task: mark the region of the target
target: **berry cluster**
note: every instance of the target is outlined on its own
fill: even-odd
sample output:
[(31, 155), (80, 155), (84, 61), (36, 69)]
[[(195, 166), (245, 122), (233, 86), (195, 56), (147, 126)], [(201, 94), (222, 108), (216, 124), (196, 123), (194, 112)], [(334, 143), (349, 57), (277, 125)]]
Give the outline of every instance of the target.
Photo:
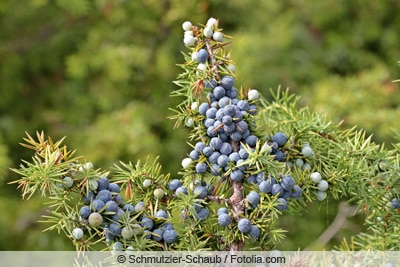
[[(203, 31), (203, 35), (204, 37), (213, 39), (213, 40), (218, 42), (222, 42), (225, 40), (221, 31), (216, 30), (218, 24), (218, 20), (214, 18), (210, 18), (207, 22), (206, 26)], [(193, 31), (193, 26), (191, 22), (190, 21), (186, 21), (182, 24), (182, 28), (185, 32), (184, 33), (184, 37), (183, 41), (185, 45), (190, 46), (196, 45), (195, 44), (197, 40), (198, 42), (198, 37), (196, 37)]]
[[(196, 180), (191, 186), (192, 191), (194, 195), (196, 195), (196, 199), (204, 199), (208, 197), (206, 196), (212, 195), (213, 191), (215, 187), (210, 184), (208, 184), (204, 181)], [(181, 181), (178, 179), (174, 179), (169, 182), (169, 188), (175, 195), (175, 196), (179, 197), (183, 194), (188, 194), (187, 187), (183, 186)], [(203, 221), (207, 219), (210, 215), (209, 210), (205, 207), (203, 203), (199, 202), (193, 205), (194, 210), (196, 219)], [(182, 212), (182, 219), (186, 219), (189, 217), (188, 210), (184, 209)]]
[(321, 174), (318, 172), (315, 172), (311, 173), (310, 177), (313, 183), (316, 184), (318, 189), (317, 194), (317, 198), (319, 201), (323, 201), (326, 197), (327, 196), (326, 192), (329, 187), (329, 185), (327, 181), (323, 179), (322, 178)]
[(303, 170), (311, 170), (312, 168), (309, 162), (309, 161), (315, 157), (315, 153), (312, 148), (308, 143), (304, 143), (302, 148), (301, 151), (301, 155), (303, 155), (299, 158), (296, 158), (293, 162), (289, 161), (287, 163), (288, 167), (296, 166), (297, 167)]
[[(255, 117), (257, 110), (257, 102), (260, 96), (256, 89), (251, 89), (243, 93), (238, 93), (233, 75), (235, 68), (229, 61), (220, 61), (217, 66), (215, 62), (215, 56), (212, 43), (218, 43), (214, 47), (219, 47), (224, 38), (217, 26), (219, 22), (211, 17), (203, 30), (199, 30), (189, 22), (184, 22), (182, 26), (185, 32), (184, 37), (184, 44), (192, 48), (191, 61), (197, 64), (195, 68), (196, 78), (195, 84), (203, 85), (202, 90), (207, 93), (190, 103), (190, 115), (186, 120), (186, 126), (193, 127), (194, 131), (201, 129), (199, 141), (193, 145), (193, 150), (182, 161), (183, 168), (193, 171), (197, 175), (203, 175), (221, 176), (223, 181), (242, 183), (247, 181), (254, 190), (249, 192), (245, 198), (249, 208), (254, 209), (258, 207), (263, 193), (277, 198), (277, 209), (281, 211), (288, 209), (287, 199), (292, 198), (299, 198), (302, 194), (301, 188), (290, 175), (285, 175), (278, 180), (261, 171), (256, 171), (248, 165), (251, 153), (255, 152), (258, 146), (263, 146), (265, 155), (270, 154), (275, 161), (286, 162), (285, 146), (288, 140), (286, 134), (278, 131), (266, 142), (255, 133)], [(251, 237), (259, 237), (260, 229), (247, 218), (243, 218), (238, 221), (239, 232), (249, 233)], [(232, 219), (227, 208), (222, 206), (217, 212), (218, 224), (225, 227), (231, 224)], [(207, 185), (204, 181), (192, 190), (202, 200), (212, 193), (213, 186)], [(197, 220), (205, 220), (209, 215), (209, 211), (202, 205), (196, 203), (195, 208)], [(176, 195), (187, 193), (187, 189), (178, 181), (170, 182), (170, 188)], [(219, 73), (219, 67), (224, 65), (221, 69), (223, 74)], [(186, 218), (186, 210), (182, 217)]]
[(251, 237), (256, 238), (260, 237), (261, 231), (258, 226), (252, 224), (250, 220), (246, 218), (243, 218), (239, 220), (238, 224), (238, 228), (240, 232), (244, 233), (248, 233)]
[[(249, 154), (244, 144), (251, 148), (255, 147), (258, 140), (257, 136), (251, 133), (250, 129), (251, 127), (245, 118), (256, 113), (256, 106), (245, 99), (241, 100), (237, 98), (237, 89), (233, 87), (234, 83), (234, 77), (227, 75), (222, 78), (220, 83), (213, 81), (207, 85), (213, 91), (208, 94), (208, 102), (202, 102), (197, 108), (197, 102), (191, 106), (203, 117), (202, 125), (206, 128), (207, 142), (201, 141), (197, 142), (185, 162), (197, 161), (195, 169), (198, 174), (204, 174), (209, 171), (214, 175), (219, 175), (235, 166), (236, 170), (232, 172), (231, 179), (235, 181), (239, 181), (244, 177), (243, 172), (246, 168), (242, 163), (248, 158)], [(186, 163), (182, 165), (188, 166)]]
[[(250, 220), (246, 218), (241, 218), (238, 223), (238, 227), (239, 231), (243, 233), (247, 233), (253, 238), (257, 238), (260, 236), (261, 232), (260, 228), (257, 226), (252, 224)], [(228, 209), (225, 207), (220, 207), (217, 212), (218, 220), (218, 224), (222, 226), (228, 226), (231, 222), (231, 218), (229, 214)]]
[[(264, 173), (260, 173), (255, 176), (250, 176), (251, 182), (257, 184), (260, 192), (274, 196), (278, 197), (277, 202), (278, 200), (277, 210), (283, 211), (287, 209), (288, 205), (287, 200), (290, 198), (296, 199), (302, 196), (302, 190), (300, 186), (296, 184), (294, 179), (289, 175), (283, 176), (279, 183), (274, 177), (267, 177)], [(260, 197), (258, 193), (253, 190), (247, 197), (248, 203), (250, 203), (253, 208), (257, 207)]]
[[(134, 205), (130, 203), (125, 203), (120, 194), (120, 187), (117, 183), (112, 183), (105, 177), (100, 177), (99, 179), (91, 180), (89, 185), (90, 191), (82, 197), (85, 205), (80, 208), (80, 221), (83, 225), (87, 223), (94, 228), (103, 229), (105, 234), (107, 243), (114, 242), (113, 247), (120, 247), (114, 243), (122, 243), (119, 241), (127, 241), (135, 236), (139, 236), (143, 235), (146, 238), (167, 243), (172, 243), (176, 241), (177, 237), (177, 233), (171, 223), (167, 222), (168, 216), (164, 210), (160, 209), (152, 216), (146, 216), (146, 204), (141, 201)], [(72, 235), (74, 239), (78, 240), (82, 238), (84, 234), (82, 228), (78, 227), (72, 230)], [(162, 194), (155, 188), (154, 193), (155, 197)], [(163, 197), (165, 192), (162, 192)]]

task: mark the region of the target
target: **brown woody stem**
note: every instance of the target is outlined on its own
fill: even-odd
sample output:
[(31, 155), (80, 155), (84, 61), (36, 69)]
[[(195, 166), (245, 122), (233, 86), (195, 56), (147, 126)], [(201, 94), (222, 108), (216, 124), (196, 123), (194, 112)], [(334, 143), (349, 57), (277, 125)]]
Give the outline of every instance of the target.
[[(229, 200), (232, 210), (234, 220), (237, 222), (239, 221), (241, 216), (244, 212), (243, 190), (243, 185), (241, 181), (232, 181), (232, 195)], [(238, 240), (231, 244), (229, 249), (231, 252), (238, 251), (242, 251), (244, 246), (244, 242), (240, 240)], [(238, 152), (239, 150), (239, 143), (237, 142), (232, 141), (231, 144), (234, 152)]]
[(213, 71), (215, 73), (215, 77), (216, 75), (218, 81), (220, 81), (220, 77), (218, 67), (216, 63), (216, 60), (214, 56), (212, 47), (211, 47), (209, 42), (207, 39), (205, 42), (210, 59)]

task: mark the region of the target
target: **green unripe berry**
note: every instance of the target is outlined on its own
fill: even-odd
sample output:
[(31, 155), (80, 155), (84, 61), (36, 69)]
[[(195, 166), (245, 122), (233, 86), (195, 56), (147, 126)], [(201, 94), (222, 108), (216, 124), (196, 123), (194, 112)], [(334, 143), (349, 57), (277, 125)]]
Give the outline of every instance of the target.
[(285, 168), (287, 169), (291, 169), (294, 165), (293, 162), (289, 161), (288, 160), (285, 164)]
[(141, 233), (143, 232), (143, 228), (138, 224), (134, 224), (132, 225), (133, 235), (137, 236), (136, 235), (142, 234)]
[(181, 163), (182, 167), (185, 169), (189, 167), (192, 162), (192, 159), (190, 158), (184, 158)]
[(99, 226), (100, 225), (103, 223), (103, 219), (102, 215), (96, 212), (94, 212), (90, 214), (88, 220), (89, 224), (95, 227)]
[(233, 73), (235, 73), (236, 69), (235, 65), (231, 64), (229, 64), (228, 67)]
[(195, 110), (198, 111), (199, 106), (198, 102), (193, 102), (191, 105), (191, 110)]
[(295, 161), (295, 165), (300, 168), (302, 168), (304, 164), (304, 161), (301, 159), (296, 159)]
[(64, 177), (63, 180), (64, 185), (66, 188), (70, 188), (72, 187), (74, 182), (72, 178), (68, 176), (66, 177)]
[(310, 164), (309, 163), (305, 163), (302, 168), (303, 171), (308, 171), (312, 169)]
[(259, 98), (259, 94), (258, 90), (254, 89), (252, 89), (248, 91), (248, 98), (250, 101), (257, 100)]
[(184, 23), (183, 21), (182, 28), (184, 31), (190, 31), (193, 25), (192, 24), (190, 21), (185, 21)]
[(206, 25), (208, 26), (206, 27), (212, 27), (210, 28), (214, 27), (217, 27), (218, 25), (218, 20), (212, 17), (211, 16), (208, 20)]
[(143, 186), (146, 187), (147, 187), (151, 186), (152, 182), (150, 179), (145, 179), (143, 182)]
[(323, 201), (327, 196), (326, 192), (322, 191), (318, 191), (317, 194), (317, 198), (319, 201)]
[(192, 127), (194, 124), (194, 120), (192, 118), (188, 118), (185, 123), (186, 126), (188, 127)]
[(78, 240), (82, 238), (84, 233), (83, 234), (83, 230), (80, 228), (74, 228), (72, 231), (72, 235), (75, 240)]
[(190, 37), (194, 37), (193, 32), (192, 30), (188, 30), (190, 31), (185, 31), (184, 34), (184, 38)]
[(317, 186), (320, 191), (326, 191), (328, 189), (329, 185), (327, 181), (323, 180), (321, 180), (318, 184)]
[(139, 202), (135, 205), (134, 210), (135, 208), (135, 212), (139, 212), (145, 210), (145, 203), (143, 202)]
[(194, 37), (190, 36), (185, 36), (183, 40), (184, 44), (187, 46), (193, 46), (195, 44), (196, 40)]
[(314, 156), (314, 152), (312, 148), (309, 146), (305, 146), (304, 148), (303, 146), (302, 153), (305, 157), (309, 157), (309, 158)]
[(206, 66), (207, 65), (203, 63), (199, 63), (197, 67), (198, 70), (203, 71), (205, 70)]
[(156, 188), (153, 193), (156, 198), (157, 199), (161, 199), (163, 198), (165, 194), (164, 190), (160, 188)]
[(315, 183), (319, 183), (322, 179), (322, 177), (320, 173), (318, 172), (313, 172), (310, 176), (311, 180)]
[(119, 242), (115, 242), (113, 245), (113, 250), (116, 251), (123, 251), (123, 247), (124, 248), (122, 243), (118, 241)]
[(213, 34), (213, 32), (212, 27), (208, 27), (208, 26), (204, 28), (203, 33), (205, 37), (210, 38)]
[(97, 190), (98, 186), (98, 181), (96, 179), (92, 178), (89, 180), (89, 188), (92, 192), (93, 191)]
[(121, 236), (125, 239), (131, 239), (129, 238), (133, 237), (134, 233), (134, 230), (131, 228), (127, 226), (126, 226), (122, 228), (121, 232)]
[(84, 164), (83, 168), (87, 170), (92, 170), (93, 168), (93, 163), (92, 162), (88, 162)]
[(214, 32), (213, 35), (213, 39), (218, 42), (222, 42), (224, 41), (223, 34), (220, 32)]

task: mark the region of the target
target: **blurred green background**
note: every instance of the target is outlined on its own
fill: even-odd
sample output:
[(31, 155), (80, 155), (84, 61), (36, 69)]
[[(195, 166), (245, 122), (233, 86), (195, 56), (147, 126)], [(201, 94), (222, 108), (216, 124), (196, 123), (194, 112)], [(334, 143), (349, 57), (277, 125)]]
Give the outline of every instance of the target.
[[(39, 129), (56, 139), (67, 136), (66, 143), (99, 167), (108, 168), (119, 160), (127, 162), (159, 155), (165, 171), (174, 174), (180, 169), (180, 163), (188, 149), (185, 129), (173, 129), (173, 121), (166, 119), (169, 114), (168, 108), (175, 106), (178, 100), (169, 98), (170, 92), (176, 88), (172, 83), (180, 71), (176, 64), (184, 62), (180, 51), (184, 50), (182, 22), (190, 19), (194, 24), (205, 23), (210, 16), (218, 18), (225, 33), (234, 37), (233, 44), (229, 47), (237, 67), (237, 85), (259, 89), (267, 97), (270, 88), (289, 87), (291, 92), (302, 96), (301, 103), (337, 122), (342, 121), (344, 128), (356, 125), (371, 134), (376, 142), (391, 144), (394, 140), (390, 129), (400, 124), (400, 97), (398, 85), (392, 81), (400, 78), (398, 62), (400, 58), (400, 2), (387, 0), (367, 2), (363, 1), (327, 0), (322, 1), (302, 0), (263, 1), (221, 0), (210, 1), (202, 0), (53, 0), (1, 0), (0, 5), (0, 176), (0, 250), (68, 250), (74, 248), (64, 236), (42, 231), (47, 226), (37, 222), (45, 212), (42, 199), (37, 197), (30, 201), (22, 201), (16, 186), (6, 184), (17, 178), (8, 168), (18, 166), (21, 158), (28, 159), (33, 155), (18, 144), (26, 131), (33, 135)], [(339, 203), (332, 200), (323, 205), (317, 204), (308, 207), (304, 216), (283, 216), (281, 225), (289, 230), (288, 238), (279, 248), (285, 250), (329, 248), (339, 243), (343, 237), (349, 237), (362, 230), (359, 217), (351, 218), (322, 243), (316, 241), (334, 219), (340, 209)]]

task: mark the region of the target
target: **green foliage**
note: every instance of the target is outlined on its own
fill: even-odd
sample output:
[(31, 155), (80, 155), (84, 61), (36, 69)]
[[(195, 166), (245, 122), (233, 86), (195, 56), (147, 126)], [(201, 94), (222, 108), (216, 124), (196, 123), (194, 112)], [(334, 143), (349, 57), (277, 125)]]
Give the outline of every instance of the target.
[[(0, 6), (0, 56), (2, 63), (0, 70), (0, 128), (2, 139), (0, 143), (0, 181), (6, 182), (18, 179), (15, 174), (7, 171), (8, 165), (17, 168), (20, 160), (32, 157), (28, 150), (23, 150), (18, 144), (24, 131), (32, 133), (41, 128), (56, 140), (67, 134), (69, 145), (98, 165), (110, 169), (116, 159), (126, 162), (146, 159), (149, 153), (152, 160), (158, 155), (165, 172), (176, 173), (180, 168), (178, 163), (190, 147), (181, 142), (186, 139), (187, 129), (172, 129), (171, 121), (165, 120), (168, 107), (175, 107), (179, 102), (177, 98), (169, 99), (165, 96), (177, 88), (170, 82), (179, 74), (174, 64), (182, 61), (179, 51), (181, 36), (180, 24), (190, 15), (191, 21), (204, 21), (211, 15), (218, 16), (225, 31), (234, 36), (234, 52), (232, 57), (237, 64), (237, 77), (241, 84), (257, 88), (270, 100), (269, 88), (281, 84), (302, 97), (298, 104), (325, 116), (335, 124), (342, 122), (339, 130), (351, 128), (355, 125), (373, 135), (371, 140), (396, 146), (397, 140), (390, 128), (398, 124), (398, 102), (397, 85), (391, 82), (400, 76), (396, 62), (399, 58), (398, 43), (399, 21), (398, 3), (389, 0), (366, 4), (361, 1), (342, 2), (332, 1), (231, 1), (107, 1), (32, 0), (28, 1), (1, 1)], [(1, 229), (10, 229), (1, 236), (0, 248), (18, 250), (57, 249), (70, 248), (69, 244), (63, 244), (57, 234), (37, 232), (44, 227), (35, 223), (42, 212), (40, 205), (42, 198), (33, 196), (29, 203), (21, 204), (13, 186), (0, 186), (0, 209), (9, 211), (0, 220)], [(333, 217), (322, 211), (318, 213), (310, 211), (310, 219), (304, 222), (321, 231), (328, 226)], [(297, 249), (297, 244), (308, 244), (313, 237), (309, 236), (303, 242), (302, 237), (289, 233), (291, 244), (283, 248)], [(337, 202), (330, 199), (326, 207), (334, 213)], [(347, 236), (355, 235), (360, 229), (356, 227)], [(282, 215), (300, 220), (302, 216)], [(265, 126), (263, 133), (270, 133)], [(31, 212), (19, 207), (27, 207)]]
[[(133, 214), (120, 217), (119, 223), (126, 227), (139, 230), (132, 237), (119, 239), (112, 244), (122, 242), (125, 249), (129, 246), (135, 250), (183, 249), (196, 250), (267, 250), (274, 249), (285, 237), (285, 230), (278, 225), (282, 212), (279, 208), (279, 195), (261, 194), (261, 203), (254, 208), (246, 197), (250, 191), (259, 190), (257, 185), (246, 181), (250, 176), (264, 173), (280, 181), (289, 174), (301, 187), (303, 194), (302, 199), (288, 199), (289, 205), (288, 213), (300, 213), (315, 200), (323, 201), (327, 187), (329, 197), (338, 200), (344, 197), (357, 206), (360, 213), (364, 215), (367, 231), (359, 234), (349, 243), (345, 240), (340, 249), (351, 250), (398, 250), (397, 233), (398, 210), (392, 206), (391, 199), (398, 198), (399, 146), (395, 145), (393, 150), (386, 149), (383, 145), (377, 145), (362, 131), (352, 128), (344, 130), (318, 114), (298, 106), (298, 100), (286, 90), (271, 90), (271, 100), (249, 98), (250, 103), (262, 107), (256, 116), (249, 113), (243, 114), (244, 118), (258, 137), (255, 147), (242, 143), (249, 156), (239, 166), (231, 165), (218, 175), (209, 171), (203, 174), (196, 170), (195, 163), (207, 162), (205, 155), (187, 165), (179, 174), (188, 193), (177, 195), (168, 186), (171, 176), (162, 174), (161, 167), (157, 161), (134, 164), (119, 162), (109, 180), (120, 185), (125, 192), (125, 202), (134, 204), (143, 201), (145, 208)], [(97, 249), (99, 244), (105, 243), (112, 248), (105, 236), (107, 229), (80, 217), (79, 210), (84, 204), (83, 196), (95, 191), (100, 177), (107, 177), (110, 173), (93, 168), (91, 163), (81, 163), (78, 158), (72, 158), (74, 152), (61, 145), (64, 139), (54, 143), (50, 137), (45, 140), (44, 133), (37, 133), (37, 142), (29, 134), (23, 145), (36, 151), (31, 163), (24, 160), (19, 169), (12, 170), (23, 177), (12, 182), (22, 187), (22, 196), (31, 196), (38, 191), (50, 200), (48, 204), (50, 215), (43, 216), (49, 225), (48, 230), (56, 229), (71, 238), (77, 250)], [(221, 82), (224, 75), (234, 75), (230, 68), (233, 62), (224, 47), (229, 43), (228, 36), (222, 41), (206, 37), (206, 28), (191, 27), (196, 42), (194, 46), (189, 45), (189, 53), (184, 55), (186, 62), (179, 66), (184, 70), (175, 83), (180, 88), (171, 95), (184, 98), (170, 118), (177, 120), (176, 127), (192, 119), (191, 131), (189, 138), (191, 142), (201, 141), (208, 145), (211, 139), (203, 123), (204, 117), (192, 104), (210, 103), (209, 88), (205, 84), (212, 81)], [(161, 227), (167, 220), (178, 226), (179, 240), (172, 243), (148, 239), (139, 224), (143, 216), (153, 219)], [(285, 163), (274, 160), (269, 142), (276, 132), (284, 132), (289, 138), (282, 146), (285, 156)], [(237, 224), (243, 218), (247, 218), (261, 230), (261, 236), (255, 239), (243, 232)], [(233, 221), (226, 227), (218, 226), (216, 209), (227, 206)], [(201, 69), (191, 55), (202, 49), (207, 49), (209, 60)], [(200, 198), (194, 187), (204, 182), (214, 188), (205, 197)], [(318, 172), (328, 184), (323, 189), (309, 178), (313, 172)], [(242, 166), (246, 166), (244, 181), (235, 181), (231, 175)], [(73, 238), (71, 231), (78, 227), (84, 228), (84, 239)], [(155, 213), (161, 209), (167, 211), (170, 219), (158, 218)], [(206, 210), (211, 215), (201, 218), (196, 206)], [(65, 176), (72, 177), (73, 186), (62, 184)], [(249, 91), (242, 89), (239, 93), (239, 99), (245, 99)], [(234, 150), (238, 152), (239, 142), (230, 141)], [(214, 32), (221, 32), (217, 22), (211, 27)], [(101, 210), (104, 217), (109, 212)]]
[[(398, 124), (399, 112), (397, 104), (400, 99), (396, 89), (396, 85), (391, 80), (389, 70), (379, 65), (357, 74), (345, 77), (333, 76), (326, 78), (315, 84), (315, 89), (319, 94), (314, 94), (306, 93), (304, 96), (307, 100), (302, 104), (307, 105), (314, 102), (313, 109), (321, 114), (326, 114), (332, 119), (339, 120), (343, 120), (343, 127), (351, 127), (351, 125), (357, 125), (365, 129), (368, 133), (373, 135), (373, 141), (392, 143), (397, 141), (392, 134), (393, 126)], [(331, 114), (336, 114), (334, 119)]]
[(10, 166), (10, 162), (6, 145), (4, 144), (2, 136), (0, 136), (0, 181), (3, 179), (4, 175), (6, 172), (7, 167)]
[[(347, 249), (398, 250), (398, 245), (395, 239), (397, 229), (398, 211), (391, 206), (391, 200), (398, 197), (399, 182), (398, 177), (398, 150), (389, 150), (380, 145), (371, 142), (371, 137), (367, 137), (363, 131), (359, 131), (354, 128), (342, 131), (316, 114), (310, 113), (307, 108), (297, 110), (293, 103), (285, 103), (284, 96), (281, 101), (279, 96), (275, 96), (275, 101), (268, 104), (263, 111), (267, 129), (276, 128), (286, 131), (293, 132), (294, 144), (307, 142), (313, 147), (318, 147), (315, 157), (316, 161), (312, 162), (313, 170), (318, 170), (332, 185), (329, 190), (329, 194), (334, 198), (350, 197), (350, 203), (356, 203), (360, 213), (366, 216), (366, 223), (369, 231), (356, 237), (353, 246)], [(300, 153), (293, 152), (294, 158)]]

